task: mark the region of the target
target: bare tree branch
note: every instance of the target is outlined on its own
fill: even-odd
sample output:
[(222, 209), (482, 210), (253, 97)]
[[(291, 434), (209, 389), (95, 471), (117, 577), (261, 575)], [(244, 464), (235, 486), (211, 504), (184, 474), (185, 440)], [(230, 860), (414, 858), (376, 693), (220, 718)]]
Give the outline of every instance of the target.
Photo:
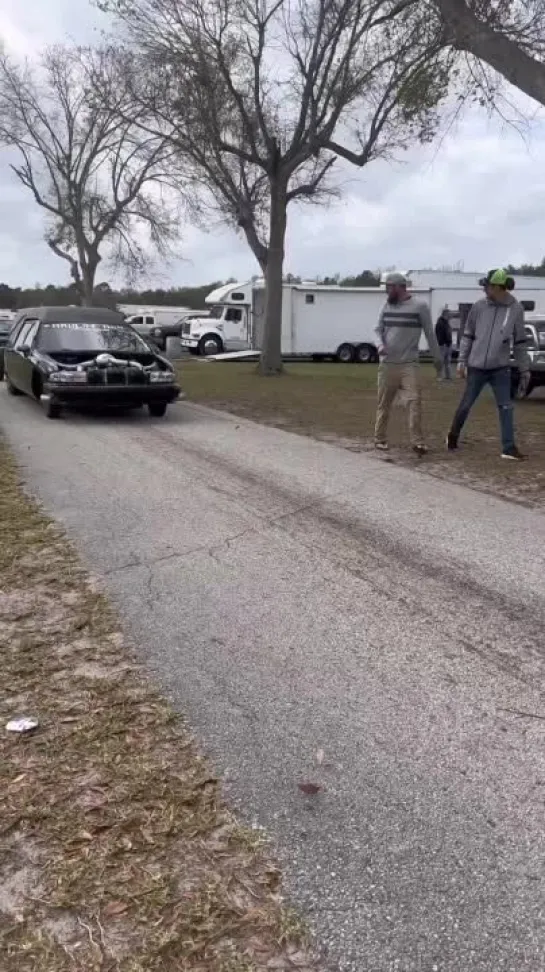
[(539, 103), (545, 105), (545, 4), (541, 1), (499, 3), (494, 0), (485, 0), (479, 3), (463, 0), (433, 0), (443, 20), (449, 40), (459, 49), (466, 51), (487, 64), (512, 84)]
[(448, 53), (443, 23), (436, 12), (430, 17), (428, 4), (413, 0), (120, 0), (103, 0), (121, 23), (128, 46), (120, 52), (131, 92), (132, 108), (146, 137), (164, 136), (179, 160), (182, 183), (193, 186), (201, 215), (213, 212), (243, 232), (266, 277), (265, 370), (279, 369), (281, 288), (286, 226), (286, 207), (293, 202), (324, 202), (334, 192), (330, 181), (337, 156), (360, 167), (377, 158), (386, 158), (415, 141), (429, 141), (438, 126), (438, 109), (448, 93), (450, 68), (455, 54)]
[(166, 184), (171, 149), (163, 136), (156, 134), (144, 140), (133, 116), (123, 110), (130, 104), (115, 51), (105, 48), (96, 51), (56, 47), (46, 50), (38, 67), (17, 64), (4, 55), (0, 56), (0, 141), (19, 155), (20, 161), (11, 165), (12, 170), (47, 215), (46, 241), (54, 253), (68, 262), (83, 301), (92, 302), (96, 270), (103, 256), (121, 266), (124, 257), (132, 272), (145, 266), (147, 247), (128, 242), (135, 234), (142, 233), (164, 256), (177, 235), (179, 214), (175, 205), (161, 197), (161, 186)]

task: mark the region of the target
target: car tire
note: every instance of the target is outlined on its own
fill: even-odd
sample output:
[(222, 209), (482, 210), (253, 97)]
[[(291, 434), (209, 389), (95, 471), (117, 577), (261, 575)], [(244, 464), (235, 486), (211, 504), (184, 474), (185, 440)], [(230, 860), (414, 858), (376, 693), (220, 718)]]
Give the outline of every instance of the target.
[(7, 387), (8, 394), (15, 396), (21, 395), (23, 393), (19, 389), (14, 386), (8, 376), (6, 374), (5, 378)]
[(355, 354), (355, 349), (353, 345), (348, 343), (342, 343), (337, 350), (336, 358), (339, 362), (344, 364), (353, 363)]
[(167, 408), (167, 403), (163, 402), (158, 403), (148, 403), (148, 410), (151, 417), (158, 418), (162, 417), (165, 415)]
[(208, 356), (223, 353), (223, 343), (220, 338), (213, 334), (203, 335), (199, 343), (198, 352), (201, 356)]
[(355, 359), (358, 363), (367, 364), (377, 363), (378, 355), (376, 348), (370, 344), (364, 343), (357, 346), (355, 350)]
[(53, 397), (50, 397), (46, 404), (45, 410), (47, 418), (52, 419), (59, 419), (61, 415), (62, 408), (60, 402)]

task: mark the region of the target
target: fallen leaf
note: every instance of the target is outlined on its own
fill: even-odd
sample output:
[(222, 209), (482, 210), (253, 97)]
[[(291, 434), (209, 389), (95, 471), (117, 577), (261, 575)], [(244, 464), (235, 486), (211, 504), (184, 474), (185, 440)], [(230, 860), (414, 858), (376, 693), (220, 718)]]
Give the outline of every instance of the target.
[(322, 764), (324, 760), (324, 751), (323, 749), (319, 749), (316, 754), (316, 761), (318, 765)]
[(115, 900), (108, 903), (103, 910), (104, 916), (109, 917), (113, 917), (118, 916), (123, 914), (127, 911), (128, 907), (127, 903), (119, 900), (115, 901)]
[(298, 788), (306, 795), (315, 795), (323, 788), (319, 785), (311, 782), (304, 782), (298, 784)]
[(24, 774), (21, 774), (11, 781), (11, 785), (15, 785), (20, 783), (21, 782), (26, 778), (27, 774), (23, 773)]

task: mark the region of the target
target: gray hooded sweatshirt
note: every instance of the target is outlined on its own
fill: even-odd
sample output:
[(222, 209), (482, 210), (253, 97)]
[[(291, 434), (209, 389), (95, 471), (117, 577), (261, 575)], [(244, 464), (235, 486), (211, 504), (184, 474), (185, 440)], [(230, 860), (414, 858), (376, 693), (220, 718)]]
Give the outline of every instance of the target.
[(505, 303), (498, 303), (488, 298), (481, 299), (473, 305), (467, 318), (459, 352), (459, 363), (483, 370), (492, 370), (510, 366), (511, 346), (520, 372), (527, 372), (530, 366), (524, 322), (524, 313), (521, 304), (507, 292)]

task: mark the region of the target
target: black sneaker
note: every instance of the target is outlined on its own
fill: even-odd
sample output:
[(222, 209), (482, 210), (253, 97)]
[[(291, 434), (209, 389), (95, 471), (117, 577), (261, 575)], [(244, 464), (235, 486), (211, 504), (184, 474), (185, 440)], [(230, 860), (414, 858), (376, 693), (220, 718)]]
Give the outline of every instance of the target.
[(503, 450), (501, 457), (505, 459), (516, 461), (522, 461), (526, 459), (526, 456), (521, 453), (516, 446), (511, 447), (511, 448)]
[(413, 445), (413, 451), (418, 457), (422, 457), (428, 454), (429, 450), (427, 446), (423, 444)]
[(458, 447), (458, 439), (452, 432), (448, 432), (446, 439), (446, 446), (448, 451), (455, 451)]

